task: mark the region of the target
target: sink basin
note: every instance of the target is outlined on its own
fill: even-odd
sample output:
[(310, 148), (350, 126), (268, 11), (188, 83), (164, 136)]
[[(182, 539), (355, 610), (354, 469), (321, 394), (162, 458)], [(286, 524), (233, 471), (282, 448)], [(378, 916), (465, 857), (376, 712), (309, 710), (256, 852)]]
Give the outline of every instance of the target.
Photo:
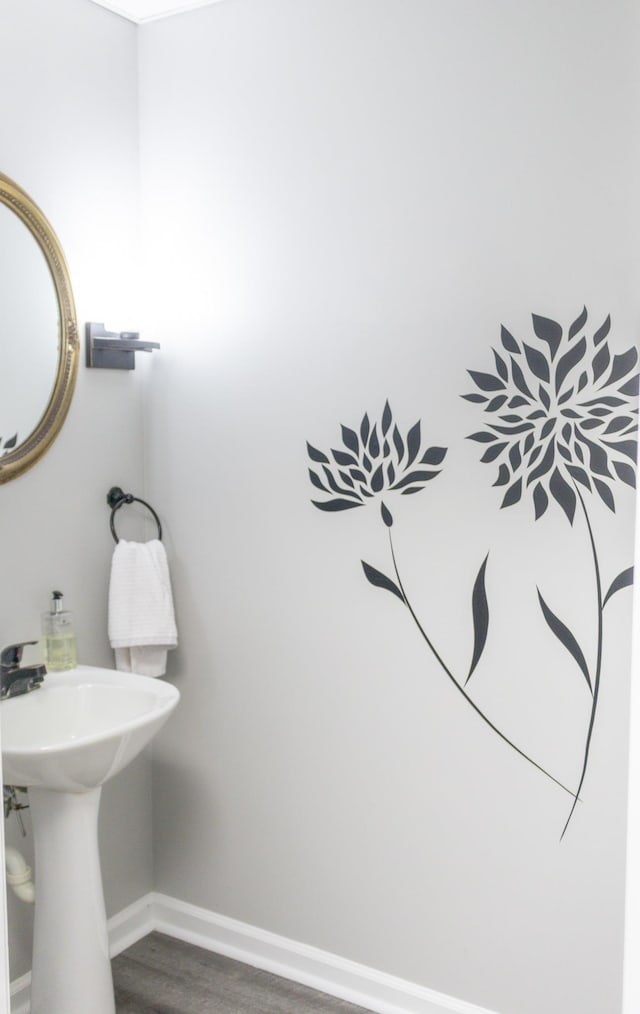
[(64, 672), (48, 672), (41, 687), (27, 694), (3, 701), (0, 706), (3, 779), (6, 784), (45, 788), (59, 791), (82, 792), (101, 785), (128, 764), (152, 738), (164, 723), (179, 700), (179, 692), (174, 686), (161, 680), (118, 671), (85, 666)]
[[(115, 1014), (106, 918), (98, 846), (98, 816), (102, 785), (134, 759), (166, 721), (181, 696), (175, 687), (159, 679), (95, 667), (81, 666), (63, 673), (48, 672), (40, 689), (0, 702), (3, 782), (27, 787), (34, 835), (36, 879), (33, 961), (31, 984), (31, 1014)], [(119, 831), (126, 836), (126, 816)]]

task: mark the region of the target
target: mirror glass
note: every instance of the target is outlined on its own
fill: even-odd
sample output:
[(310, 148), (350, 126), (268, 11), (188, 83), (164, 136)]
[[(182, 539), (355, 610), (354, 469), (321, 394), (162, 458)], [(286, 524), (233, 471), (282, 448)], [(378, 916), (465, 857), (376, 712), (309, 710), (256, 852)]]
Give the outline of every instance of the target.
[(0, 453), (20, 444), (36, 427), (51, 397), (56, 379), (59, 356), (59, 311), (54, 284), (42, 251), (33, 236), (16, 215), (6, 207), (0, 206), (0, 375), (3, 379), (0, 406)]
[(72, 293), (63, 253), (54, 232), (41, 211), (20, 187), (0, 173), (0, 372), (2, 396), (0, 400), (0, 483), (19, 475), (38, 460), (57, 436), (69, 406), (77, 372), (77, 329)]

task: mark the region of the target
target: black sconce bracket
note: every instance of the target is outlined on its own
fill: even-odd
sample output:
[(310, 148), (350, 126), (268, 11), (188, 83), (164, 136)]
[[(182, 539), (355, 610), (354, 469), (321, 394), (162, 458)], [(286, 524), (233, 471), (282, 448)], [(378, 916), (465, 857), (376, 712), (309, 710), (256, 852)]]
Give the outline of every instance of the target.
[(85, 327), (86, 335), (86, 366), (92, 368), (103, 368), (125, 370), (135, 369), (135, 353), (143, 351), (148, 352), (160, 348), (159, 342), (141, 341), (137, 332), (108, 332), (103, 323), (87, 322)]

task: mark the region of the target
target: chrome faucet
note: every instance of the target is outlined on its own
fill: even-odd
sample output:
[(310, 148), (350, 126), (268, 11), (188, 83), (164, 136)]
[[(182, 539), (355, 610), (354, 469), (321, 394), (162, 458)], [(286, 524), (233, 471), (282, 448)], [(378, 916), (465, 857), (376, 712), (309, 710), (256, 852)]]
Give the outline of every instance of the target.
[(43, 664), (34, 664), (27, 666), (21, 666), (23, 648), (28, 645), (36, 645), (38, 641), (31, 641), (8, 646), (0, 652), (0, 701), (12, 697), (27, 693), (38, 688), (42, 683), (47, 670)]

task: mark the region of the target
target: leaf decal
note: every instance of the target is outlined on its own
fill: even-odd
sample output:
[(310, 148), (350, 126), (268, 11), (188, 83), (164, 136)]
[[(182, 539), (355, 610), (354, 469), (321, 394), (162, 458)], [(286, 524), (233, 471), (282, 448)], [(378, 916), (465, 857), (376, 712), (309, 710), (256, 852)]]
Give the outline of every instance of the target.
[(497, 377), (491, 374), (469, 370), (468, 372), (478, 387), (484, 391), (493, 391), (504, 390), (504, 383)]
[(542, 427), (540, 435), (540, 439), (544, 440), (552, 433), (555, 427), (556, 423), (556, 419), (552, 417), (553, 418), (548, 419)]
[(551, 469), (555, 458), (555, 438), (552, 437), (546, 450), (544, 456), (536, 469), (532, 471), (527, 481), (528, 486), (544, 475)]
[(637, 374), (618, 389), (620, 393), (629, 396), (634, 397), (638, 395), (640, 382), (640, 374)]
[(593, 337), (594, 343), (595, 346), (599, 345), (607, 336), (610, 330), (611, 324), (611, 319), (609, 314), (606, 319), (599, 329), (595, 333)]
[(390, 528), (393, 524), (393, 518), (390, 512), (386, 506), (382, 501), (381, 503), (381, 514), (383, 521), (386, 526)]
[[(636, 440), (629, 440), (615, 443), (604, 441), (610, 448), (630, 458), (635, 464), (638, 454), (638, 445)], [(609, 474), (608, 472), (600, 474)]]
[(420, 460), (420, 464), (427, 464), (435, 466), (441, 464), (447, 452), (447, 449), (442, 447), (429, 447)]
[(520, 425), (505, 427), (493, 425), (493, 429), (497, 432), (505, 435), (512, 436), (531, 431), (534, 428), (532, 423), (527, 422)]
[(403, 478), (393, 485), (392, 489), (394, 490), (401, 489), (415, 482), (423, 483), (435, 477), (441, 473), (438, 471), (413, 471), (404, 476)]
[(465, 684), (469, 681), (481, 657), (486, 643), (489, 621), (489, 612), (485, 586), (485, 576), (488, 553), (481, 566), (475, 581), (472, 594), (472, 610), (474, 630), (474, 647), (471, 665)]
[(524, 349), (528, 365), (534, 375), (540, 380), (547, 382), (550, 380), (549, 366), (545, 357), (542, 353), (525, 343)]
[(610, 353), (608, 344), (605, 344), (596, 354), (593, 360), (593, 370), (594, 382), (596, 382), (602, 375), (608, 367), (610, 363)]
[(581, 313), (571, 325), (568, 334), (569, 340), (572, 340), (583, 328), (587, 320), (587, 311), (585, 306)]
[(550, 409), (551, 400), (549, 395), (545, 388), (540, 384), (538, 392), (541, 403), (542, 403), (547, 411)]
[(542, 485), (539, 482), (534, 489), (533, 495), (535, 512), (535, 520), (537, 520), (544, 515), (548, 505), (548, 497)]
[(499, 467), (499, 471), (498, 476), (496, 480), (493, 484), (495, 486), (499, 486), (506, 485), (510, 477), (510, 473), (509, 469), (506, 464), (502, 463)]
[(404, 603), (406, 599), (396, 584), (383, 574), (365, 562), (361, 561), (364, 572), (367, 579), (371, 584), (375, 586), (391, 592), (395, 595)]
[(473, 434), (467, 436), (467, 440), (468, 439), (483, 443), (490, 443), (495, 442), (498, 438), (496, 435), (487, 431), (480, 431)]
[(542, 596), (539, 589), (537, 589), (540, 605), (545, 619), (550, 629), (572, 656), (578, 665), (585, 678), (590, 691), (593, 695), (593, 690), (588, 668), (584, 655), (576, 639), (569, 629), (549, 608)]
[(315, 462), (329, 464), (329, 458), (325, 454), (314, 447), (307, 441), (307, 450), (310, 458)]
[(503, 326), (501, 328), (501, 338), (504, 348), (509, 352), (515, 354), (520, 354), (520, 349), (513, 335)]
[(348, 489), (341, 487), (334, 477), (331, 471), (327, 466), (323, 466), (323, 472), (330, 488), (335, 494), (344, 494), (350, 497), (357, 497), (357, 494)]
[(416, 457), (420, 448), (421, 440), (421, 428), (420, 421), (417, 421), (407, 434), (407, 453), (408, 455), (406, 465), (407, 468), (412, 464)]
[(545, 317), (534, 314), (532, 314), (532, 318), (535, 334), (549, 345), (552, 360), (554, 359), (562, 337), (562, 328), (560, 324), (555, 321)]
[(379, 457), (380, 452), (380, 446), (378, 438), (376, 425), (373, 426), (369, 440), (368, 447), (369, 455), (373, 458)]
[(600, 497), (609, 509), (615, 514), (615, 504), (612, 492), (607, 484), (603, 481), (593, 476), (593, 483)]
[(549, 489), (552, 495), (564, 511), (570, 523), (573, 524), (577, 499), (574, 491), (562, 476), (557, 468), (555, 468), (550, 480)]
[(359, 443), (357, 434), (351, 429), (343, 425), (342, 425), (341, 429), (343, 442), (347, 448), (357, 455), (359, 452)]
[(619, 355), (614, 356), (612, 369), (605, 386), (607, 386), (620, 380), (635, 366), (638, 358), (638, 354), (636, 348), (632, 347), (624, 353)]
[(582, 484), (591, 492), (591, 484), (588, 476), (584, 469), (578, 466), (568, 464), (567, 469), (571, 476)]
[(610, 421), (604, 432), (607, 435), (620, 432), (622, 430), (633, 425), (635, 420), (628, 416), (619, 416)]
[(393, 433), (393, 441), (398, 457), (398, 459), (400, 462), (404, 454), (405, 448), (401, 435), (397, 426), (395, 426)]
[(612, 583), (603, 601), (603, 609), (607, 602), (616, 592), (632, 585), (634, 580), (634, 567), (632, 566), (619, 574)]
[(16, 433), (10, 438), (5, 441), (4, 448), (5, 450), (12, 449), (16, 446), (17, 442), (17, 438), (18, 434)]
[(337, 463), (342, 466), (357, 466), (358, 462), (352, 455), (340, 450), (332, 449), (332, 455)]
[(313, 505), (317, 507), (318, 509), (331, 512), (345, 510), (362, 506), (362, 503), (336, 498), (331, 500), (322, 502), (312, 501)]
[(507, 395), (503, 394), (495, 397), (486, 405), (485, 411), (490, 412), (494, 412), (500, 409), (504, 405), (507, 400)]
[[(610, 478), (612, 477), (608, 467), (608, 456), (604, 448), (582, 436), (581, 439), (582, 443), (586, 445), (589, 451), (590, 459), (590, 468), (593, 473)], [(622, 444), (619, 444), (614, 446), (622, 448)]]
[(561, 357), (556, 368), (555, 386), (556, 394), (560, 391), (562, 384), (573, 367), (582, 360), (586, 351), (586, 340), (583, 336), (580, 341)]
[(308, 472), (310, 480), (315, 487), (319, 489), (323, 492), (330, 492), (327, 488), (322, 482), (319, 476), (313, 470), (309, 469)]
[(613, 466), (619, 478), (629, 486), (635, 489), (636, 485), (635, 471), (631, 466), (623, 462), (614, 461)]
[(494, 461), (507, 446), (506, 442), (499, 442), (501, 443), (494, 444), (485, 451), (480, 460), (485, 463)]
[(508, 370), (506, 364), (499, 354), (494, 350), (494, 358), (497, 372), (500, 378), (504, 381), (508, 381)]
[(381, 463), (371, 477), (371, 488), (373, 492), (379, 492), (383, 489), (384, 483), (384, 463)]
[(388, 400), (387, 400), (384, 407), (382, 418), (382, 429), (383, 435), (386, 435), (390, 427), (392, 420), (392, 415)]
[(507, 491), (501, 505), (501, 509), (512, 505), (516, 503), (520, 500), (522, 491), (522, 480), (518, 479)]
[(368, 440), (370, 429), (370, 422), (367, 414), (365, 414), (362, 420), (360, 429), (360, 433), (363, 444), (366, 445)]
[(523, 372), (518, 364), (512, 357), (511, 360), (511, 369), (513, 380), (515, 384), (521, 392), (524, 395), (532, 401), (533, 397), (526, 383)]

